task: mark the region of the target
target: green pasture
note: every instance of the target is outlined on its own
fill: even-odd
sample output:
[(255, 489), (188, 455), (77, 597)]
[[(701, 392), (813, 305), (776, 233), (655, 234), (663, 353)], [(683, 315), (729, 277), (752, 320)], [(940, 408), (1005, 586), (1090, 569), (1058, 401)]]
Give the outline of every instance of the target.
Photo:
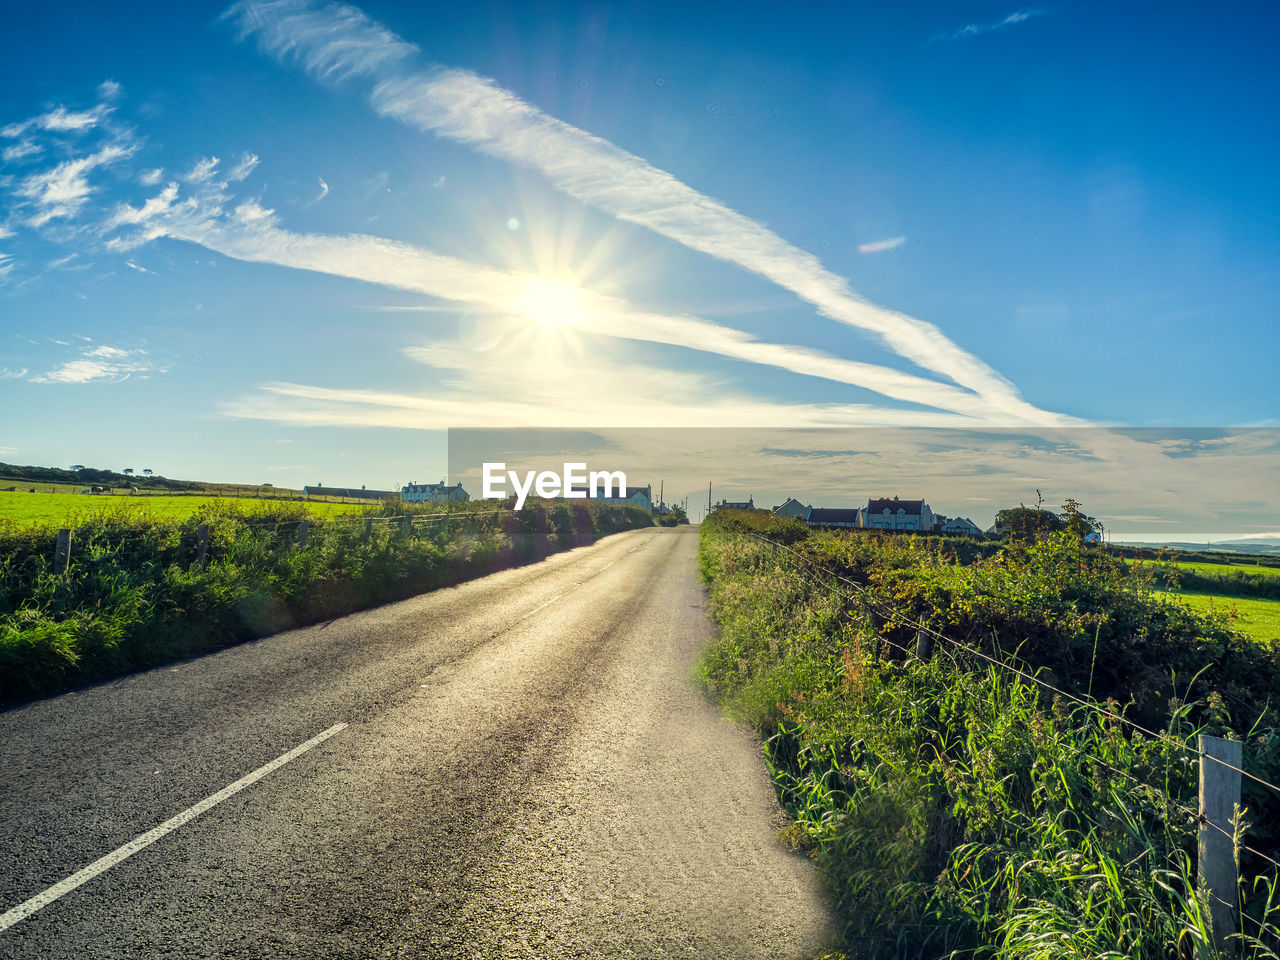
[(1280, 640), (1280, 601), (1239, 597), (1229, 597), (1200, 592), (1157, 591), (1167, 597), (1184, 601), (1198, 614), (1211, 613), (1226, 615), (1231, 621), (1230, 626), (1262, 641)]
[[(250, 515), (259, 510), (278, 509), (280, 500), (190, 495), (85, 495), (61, 493), (28, 493), (24, 487), (21, 492), (0, 491), (0, 525), (9, 522), (19, 527), (28, 527), (44, 525), (75, 527), (92, 518), (103, 516), (132, 516), (145, 514), (157, 519), (180, 519), (194, 513), (202, 506), (209, 504), (225, 504)], [(369, 505), (308, 501), (304, 505), (311, 514), (319, 516), (358, 512)]]
[(1180, 562), (1178, 566), (1180, 570), (1192, 571), (1208, 575), (1219, 575), (1237, 572), (1249, 574), (1280, 577), (1280, 567), (1262, 565), (1247, 563), (1236, 563), (1224, 564), (1201, 562)]

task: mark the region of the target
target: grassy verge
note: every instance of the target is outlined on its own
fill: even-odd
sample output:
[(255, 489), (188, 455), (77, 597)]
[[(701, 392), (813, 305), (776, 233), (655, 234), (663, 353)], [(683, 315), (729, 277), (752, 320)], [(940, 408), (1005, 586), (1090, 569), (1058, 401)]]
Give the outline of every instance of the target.
[[(435, 505), (385, 504), (358, 516), (319, 516), (300, 503), (245, 510), (215, 501), (178, 520), (149, 514), (99, 513), (73, 530), (71, 562), (65, 571), (54, 571), (55, 528), (44, 526), (0, 529), (0, 704), (11, 703), (409, 596), (518, 563), (613, 532), (652, 524), (648, 514), (637, 508), (585, 503), (570, 505), (545, 502), (518, 512), (493, 504), (473, 504), (446, 517)], [(196, 530), (203, 524), (210, 532), (202, 556)]]
[[(700, 561), (721, 635), (701, 662), (702, 677), (730, 708), (761, 731), (780, 800), (793, 820), (783, 839), (816, 858), (831, 882), (849, 957), (1190, 957), (1206, 939), (1205, 907), (1195, 892), (1196, 820), (1195, 733), (1245, 737), (1246, 770), (1280, 782), (1280, 743), (1266, 702), (1280, 688), (1275, 645), (1257, 643), (1219, 617), (1203, 617), (1153, 594), (1150, 571), (1127, 570), (1110, 557), (1060, 536), (963, 563), (940, 545), (904, 537), (823, 534), (758, 514), (724, 513), (703, 522)], [(1242, 851), (1239, 946), (1245, 957), (1273, 956), (1277, 945), (1276, 878), (1262, 859)], [(1261, 853), (1277, 857), (1278, 797), (1247, 781), (1245, 840)], [(946, 637), (926, 663), (914, 657), (916, 629), (905, 620), (922, 623)], [(989, 662), (1018, 663), (1061, 694)], [(820, 568), (862, 583), (866, 593), (843, 587)], [(1123, 721), (1136, 717), (1161, 736), (1138, 735)], [(795, 553), (760, 541), (762, 533)]]

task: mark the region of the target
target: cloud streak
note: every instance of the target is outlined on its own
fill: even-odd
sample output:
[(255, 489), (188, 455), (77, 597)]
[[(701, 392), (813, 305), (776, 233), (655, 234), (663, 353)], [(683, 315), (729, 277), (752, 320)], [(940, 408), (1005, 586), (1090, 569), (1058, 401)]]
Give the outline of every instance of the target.
[[(229, 216), (219, 215), (226, 198), (217, 196), (213, 215), (191, 200), (178, 200), (174, 184), (139, 208), (121, 207), (108, 223), (138, 230), (138, 238), (116, 237), (107, 245), (127, 250), (160, 236), (189, 241), (232, 258), (330, 274), (445, 299), (498, 315), (517, 315), (532, 283), (546, 282), (540, 278), (433, 253), (414, 246), (374, 236), (301, 234), (276, 227), (273, 213), (250, 200), (236, 206)], [(586, 290), (577, 291), (581, 319), (572, 329), (600, 336), (674, 345), (868, 389), (893, 399), (935, 408), (990, 423), (992, 410), (984, 399), (955, 386), (883, 366), (845, 359), (811, 348), (760, 341), (748, 333), (696, 317), (659, 314), (637, 308), (623, 300)], [(1073, 420), (1058, 416), (1052, 422), (1062, 424)], [(1046, 422), (1041, 413), (1031, 422)]]
[(142, 350), (129, 351), (120, 348), (103, 345), (98, 347), (86, 348), (78, 359), (65, 362), (44, 374), (29, 378), (30, 382), (48, 384), (81, 384), (95, 382), (121, 382), (136, 374), (150, 373), (155, 367)]
[(1047, 11), (1039, 9), (1015, 10), (996, 22), (984, 24), (969, 24), (949, 33), (941, 33), (936, 35), (931, 39), (930, 43), (955, 41), (985, 34), (1020, 24), (1039, 16), (1044, 15)]
[(242, 36), (256, 36), (262, 49), (282, 60), (297, 62), (320, 81), (363, 75), (376, 81), (369, 98), (376, 112), (433, 134), (464, 143), (490, 155), (540, 172), (561, 191), (620, 219), (639, 224), (695, 250), (737, 265), (784, 287), (828, 317), (870, 333), (908, 360), (949, 378), (983, 398), (991, 414), (1017, 421), (1058, 419), (1023, 400), (1012, 384), (975, 356), (958, 347), (933, 324), (867, 302), (812, 255), (793, 246), (762, 225), (687, 186), (671, 174), (605, 140), (549, 116), (488, 79), (464, 70), (438, 68), (409, 73), (405, 65), (417, 49), (352, 7), (277, 0), (262, 2), (247, 0), (232, 7), (226, 15), (239, 23)]

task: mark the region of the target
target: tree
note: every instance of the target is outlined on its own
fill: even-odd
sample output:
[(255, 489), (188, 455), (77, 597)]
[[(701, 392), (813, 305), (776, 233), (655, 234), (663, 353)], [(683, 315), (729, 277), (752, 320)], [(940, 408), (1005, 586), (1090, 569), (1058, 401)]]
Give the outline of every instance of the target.
[(70, 469), (74, 471), (81, 471), (85, 469), (85, 466), (81, 464), (74, 465), (70, 465)]
[(1090, 533), (1102, 531), (1102, 524), (1095, 518), (1085, 515), (1080, 508), (1081, 504), (1070, 497), (1063, 503), (1063, 511), (1059, 516), (1063, 528), (1069, 530), (1082, 541)]
[(135, 472), (133, 468), (124, 468), (122, 472), (127, 476), (131, 475)]
[(681, 504), (676, 504), (672, 506), (671, 511), (675, 518), (677, 525), (684, 524), (688, 524), (688, 520), (687, 513)]
[(1020, 539), (1032, 539), (1042, 535), (1063, 529), (1065, 525), (1062, 519), (1052, 512), (1038, 507), (1032, 508), (1022, 505), (1018, 507), (999, 510), (995, 517), (997, 529), (1009, 536)]
[(152, 476), (154, 471), (150, 468), (144, 468), (142, 472), (147, 476)]

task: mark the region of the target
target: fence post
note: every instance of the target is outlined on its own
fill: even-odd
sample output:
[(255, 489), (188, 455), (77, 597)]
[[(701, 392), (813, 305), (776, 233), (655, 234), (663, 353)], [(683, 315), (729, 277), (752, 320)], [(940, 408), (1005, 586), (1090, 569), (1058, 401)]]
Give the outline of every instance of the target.
[(1211, 934), (1222, 953), (1233, 952), (1228, 937), (1235, 932), (1235, 913), (1238, 883), (1232, 821), (1241, 799), (1241, 773), (1224, 764), (1242, 768), (1242, 745), (1240, 741), (1199, 735), (1200, 769), (1199, 784), (1198, 885), (1202, 898), (1208, 901)]
[(916, 655), (919, 660), (923, 662), (929, 661), (932, 651), (933, 639), (931, 634), (922, 628), (917, 630), (916, 647)]
[(71, 528), (60, 528), (57, 533), (54, 560), (54, 572), (58, 574), (66, 573), (69, 565), (72, 535)]
[(404, 515), (401, 519), (401, 525), (402, 529), (406, 534), (410, 532), (412, 528), (412, 515)]
[(206, 563), (209, 538), (209, 528), (208, 524), (200, 524), (197, 529), (196, 534), (196, 557), (195, 561), (197, 566), (202, 566)]
[(372, 530), (373, 520), (371, 517), (365, 520), (362, 539), (366, 541), (370, 538)]
[(304, 519), (299, 523), (297, 539), (299, 548), (305, 548), (307, 544), (309, 532), (308, 527), (308, 521)]

